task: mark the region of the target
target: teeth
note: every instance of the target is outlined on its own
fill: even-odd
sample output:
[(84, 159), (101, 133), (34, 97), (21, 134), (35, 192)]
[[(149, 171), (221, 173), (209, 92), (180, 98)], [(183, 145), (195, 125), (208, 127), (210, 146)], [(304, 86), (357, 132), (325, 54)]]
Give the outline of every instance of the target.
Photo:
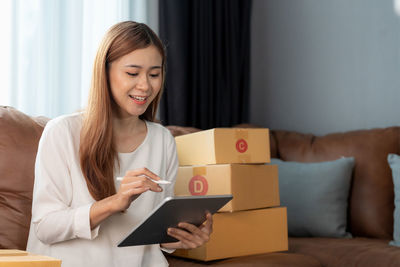
[(146, 97), (132, 96), (130, 96), (136, 100), (140, 101), (144, 101), (146, 98)]

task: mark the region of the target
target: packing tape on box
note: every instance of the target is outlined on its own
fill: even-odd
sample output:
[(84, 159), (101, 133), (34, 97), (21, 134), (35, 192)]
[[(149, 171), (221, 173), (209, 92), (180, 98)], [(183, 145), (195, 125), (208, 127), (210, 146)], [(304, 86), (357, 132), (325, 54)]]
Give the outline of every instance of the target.
[(241, 129), (237, 129), (235, 132), (235, 138), (238, 139), (247, 139), (248, 137), (248, 130)]
[(204, 176), (207, 174), (207, 170), (206, 167), (193, 167), (193, 176), (200, 175), (200, 176)]

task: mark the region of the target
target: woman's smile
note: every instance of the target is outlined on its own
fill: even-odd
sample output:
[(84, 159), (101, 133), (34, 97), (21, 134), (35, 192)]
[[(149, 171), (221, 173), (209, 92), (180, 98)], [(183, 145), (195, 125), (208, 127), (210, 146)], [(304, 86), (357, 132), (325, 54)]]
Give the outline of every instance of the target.
[(147, 102), (147, 98), (149, 97), (145, 96), (141, 96), (129, 95), (129, 96), (133, 101), (135, 103), (139, 105), (143, 105)]

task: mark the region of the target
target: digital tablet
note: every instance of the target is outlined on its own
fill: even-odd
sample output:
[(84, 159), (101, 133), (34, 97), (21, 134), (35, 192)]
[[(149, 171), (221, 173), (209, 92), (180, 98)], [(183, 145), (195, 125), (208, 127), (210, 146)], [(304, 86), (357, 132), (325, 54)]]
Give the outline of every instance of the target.
[(166, 243), (179, 241), (167, 234), (167, 229), (171, 227), (176, 227), (181, 222), (185, 222), (200, 226), (206, 219), (206, 212), (208, 211), (212, 214), (216, 212), (232, 199), (232, 195), (212, 195), (208, 196), (192, 196), (170, 197), (166, 198), (136, 227), (117, 245), (120, 247)]

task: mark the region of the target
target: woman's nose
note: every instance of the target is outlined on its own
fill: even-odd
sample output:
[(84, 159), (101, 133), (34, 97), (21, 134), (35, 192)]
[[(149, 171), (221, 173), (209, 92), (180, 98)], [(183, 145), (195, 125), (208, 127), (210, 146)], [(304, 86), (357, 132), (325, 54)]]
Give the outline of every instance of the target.
[(149, 89), (149, 82), (146, 76), (147, 75), (141, 75), (139, 78), (138, 82), (136, 86), (137, 88), (141, 90), (146, 91)]

